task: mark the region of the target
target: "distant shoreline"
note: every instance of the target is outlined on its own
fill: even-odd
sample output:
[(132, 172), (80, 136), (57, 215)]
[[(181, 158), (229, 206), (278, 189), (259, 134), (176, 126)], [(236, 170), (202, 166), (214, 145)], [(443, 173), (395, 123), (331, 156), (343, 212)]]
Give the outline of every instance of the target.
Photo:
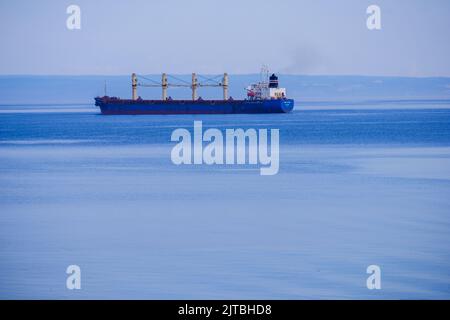
[[(369, 104), (373, 101), (385, 104), (389, 101), (397, 103), (407, 103), (418, 100), (432, 102), (439, 100), (450, 100), (450, 78), (441, 77), (427, 78), (387, 77), (365, 76), (322, 76), (284, 75), (279, 76), (287, 92), (287, 96), (302, 104), (349, 104)], [(0, 79), (0, 105), (35, 104), (89, 104), (97, 96), (109, 95), (124, 98), (131, 97), (130, 82), (130, 76), (26, 76), (22, 75), (6, 76), (2, 75)], [(259, 75), (230, 75), (229, 95), (236, 99), (245, 98), (247, 85), (259, 80)], [(198, 94), (204, 99), (216, 99), (222, 95), (216, 88), (200, 88)], [(183, 88), (170, 88), (168, 94), (175, 99), (190, 99), (190, 91)], [(144, 88), (139, 93), (145, 100), (161, 96), (160, 88)], [(155, 81), (160, 81), (160, 75), (150, 75)], [(186, 81), (191, 81), (187, 74)]]

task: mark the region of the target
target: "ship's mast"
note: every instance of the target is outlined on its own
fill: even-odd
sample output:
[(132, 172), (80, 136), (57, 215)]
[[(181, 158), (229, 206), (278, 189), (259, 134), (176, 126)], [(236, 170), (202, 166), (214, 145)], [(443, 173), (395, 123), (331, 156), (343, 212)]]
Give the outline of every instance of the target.
[(135, 73), (133, 73), (132, 76), (132, 100), (137, 100), (137, 78)]
[(166, 73), (163, 73), (162, 76), (162, 99), (163, 101), (167, 100), (167, 90), (168, 86), (167, 77)]
[(191, 87), (192, 91), (192, 100), (197, 100), (197, 84), (198, 86), (197, 81), (196, 74), (194, 73), (192, 73), (192, 83)]
[(222, 84), (223, 90), (223, 100), (228, 100), (228, 74), (226, 73), (224, 73)]
[(264, 99), (268, 98), (269, 96), (269, 70), (267, 65), (262, 65), (261, 72), (261, 83), (260, 81), (261, 87), (261, 98)]

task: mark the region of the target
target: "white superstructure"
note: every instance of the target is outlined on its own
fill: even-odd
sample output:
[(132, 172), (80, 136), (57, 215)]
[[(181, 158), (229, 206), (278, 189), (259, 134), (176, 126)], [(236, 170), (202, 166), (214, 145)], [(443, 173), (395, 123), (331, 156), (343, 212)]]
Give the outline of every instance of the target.
[(263, 67), (261, 74), (261, 81), (257, 83), (251, 85), (246, 88), (247, 92), (247, 95), (250, 100), (273, 99), (286, 99), (286, 89), (278, 87), (278, 77), (273, 73), (269, 78), (267, 67)]

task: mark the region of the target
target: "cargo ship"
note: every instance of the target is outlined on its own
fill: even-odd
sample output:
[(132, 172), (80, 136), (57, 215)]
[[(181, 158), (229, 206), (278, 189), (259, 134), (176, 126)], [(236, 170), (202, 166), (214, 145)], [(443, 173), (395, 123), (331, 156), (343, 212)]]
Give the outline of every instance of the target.
[[(236, 100), (228, 96), (228, 76), (225, 72), (220, 82), (210, 78), (204, 78), (207, 80), (200, 82), (194, 72), (192, 75), (192, 82), (190, 83), (178, 78), (180, 83), (168, 83), (168, 74), (162, 74), (161, 82), (157, 82), (141, 76), (138, 78), (153, 82), (150, 84), (139, 81), (137, 76), (134, 72), (131, 77), (132, 89), (132, 99), (123, 99), (116, 97), (103, 96), (95, 98), (95, 105), (100, 107), (101, 113), (105, 115), (129, 115), (152, 114), (243, 114), (266, 113), (287, 113), (293, 110), (295, 100), (286, 98), (286, 89), (279, 87), (278, 77), (275, 74), (263, 76), (260, 82), (251, 85), (246, 88), (247, 94), (247, 99)], [(222, 87), (223, 91), (223, 99), (217, 100), (205, 100), (197, 96), (197, 88), (202, 87)], [(146, 100), (137, 95), (137, 86), (150, 87), (162, 87), (162, 100)], [(167, 89), (170, 87), (189, 87), (192, 91), (192, 99), (188, 100), (176, 100), (167, 95)]]

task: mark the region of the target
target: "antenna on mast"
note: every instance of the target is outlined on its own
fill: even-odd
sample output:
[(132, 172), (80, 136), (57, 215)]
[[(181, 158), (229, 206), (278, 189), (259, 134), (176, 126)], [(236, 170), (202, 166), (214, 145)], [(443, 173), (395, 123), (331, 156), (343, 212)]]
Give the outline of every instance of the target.
[(107, 96), (107, 83), (105, 79), (104, 84), (104, 96)]
[(261, 79), (260, 86), (261, 94), (261, 98), (265, 99), (269, 98), (269, 68), (267, 65), (263, 64), (261, 68)]
[(261, 75), (260, 73), (261, 79), (261, 83), (265, 84), (269, 82), (269, 69), (267, 65), (263, 64), (261, 68)]

